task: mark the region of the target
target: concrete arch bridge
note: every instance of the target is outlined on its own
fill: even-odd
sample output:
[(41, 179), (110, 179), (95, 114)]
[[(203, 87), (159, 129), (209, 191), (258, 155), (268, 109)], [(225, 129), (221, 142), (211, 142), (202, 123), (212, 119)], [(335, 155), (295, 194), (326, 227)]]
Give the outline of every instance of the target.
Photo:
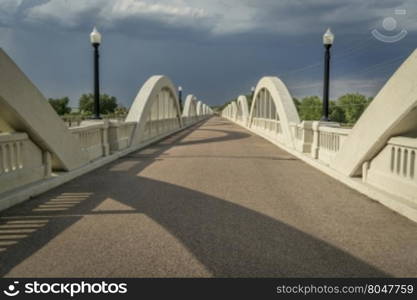
[(417, 78), (417, 53), (413, 53), (387, 83), (354, 127), (348, 130), (335, 123), (300, 120), (287, 87), (278, 77), (264, 77), (258, 83), (249, 108), (246, 96), (240, 96), (217, 114), (206, 104), (193, 95), (187, 95), (181, 111), (175, 85), (166, 76), (152, 76), (140, 88), (125, 120), (84, 121), (79, 126), (68, 128), (47, 102), (41, 93), (4, 51), (0, 51), (0, 275), (4, 277), (324, 277), (354, 277), (417, 276), (417, 176), (416, 172), (417, 130)]

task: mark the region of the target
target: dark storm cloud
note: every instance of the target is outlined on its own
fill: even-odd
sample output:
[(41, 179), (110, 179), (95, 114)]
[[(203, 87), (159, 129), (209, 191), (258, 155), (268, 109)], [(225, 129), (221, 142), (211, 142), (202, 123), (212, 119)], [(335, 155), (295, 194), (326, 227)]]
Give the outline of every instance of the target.
[[(171, 77), (176, 84), (184, 86), (186, 93), (191, 92), (211, 104), (219, 104), (242, 93), (247, 93), (260, 77), (266, 75), (279, 75), (296, 97), (321, 93), (322, 56), (321, 36), (328, 26), (336, 33), (336, 42), (333, 49), (332, 88), (333, 98), (347, 91), (374, 94), (394, 70), (415, 46), (415, 37), (417, 6), (413, 1), (378, 0), (373, 1), (353, 0), (342, 1), (326, 0), (240, 1), (236, 0), (222, 1), (191, 0), (187, 1), (83, 0), (0, 0), (0, 38), (2, 45), (45, 94), (52, 97), (71, 96), (74, 105), (80, 94), (91, 90), (91, 47), (88, 40), (88, 35), (93, 25), (97, 25), (103, 34), (102, 57), (104, 91), (117, 96), (126, 105), (130, 104), (141, 85), (152, 74), (165, 74)], [(395, 44), (388, 44), (375, 40), (370, 33), (373, 28), (380, 28), (384, 17), (394, 16), (394, 8), (407, 8), (405, 20), (399, 20), (399, 26), (403, 26), (410, 32), (405, 39)]]

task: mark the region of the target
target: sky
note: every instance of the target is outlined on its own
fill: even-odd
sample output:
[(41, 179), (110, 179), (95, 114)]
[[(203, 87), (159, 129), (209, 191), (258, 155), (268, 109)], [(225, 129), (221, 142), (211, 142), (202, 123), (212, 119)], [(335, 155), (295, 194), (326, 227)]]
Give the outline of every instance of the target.
[(286, 85), (293, 96), (299, 98), (312, 95), (322, 96), (323, 64), (323, 52), (322, 35), (329, 26), (336, 36), (332, 49), (330, 97), (334, 99), (348, 92), (359, 92), (373, 97), (388, 79), (417, 46), (417, 1), (413, 0), (171, 0), (0, 0), (0, 47), (6, 51), (37, 86), (47, 98), (70, 97), (72, 106), (77, 107), (80, 94), (91, 92), (93, 85), (93, 54), (88, 35), (95, 25), (102, 34), (103, 40), (100, 48), (102, 92), (116, 96), (121, 104), (129, 106), (145, 81), (152, 75), (167, 75), (178, 86), (182, 86), (185, 94), (192, 94), (209, 105), (218, 105), (249, 92), (263, 76), (278, 76)]

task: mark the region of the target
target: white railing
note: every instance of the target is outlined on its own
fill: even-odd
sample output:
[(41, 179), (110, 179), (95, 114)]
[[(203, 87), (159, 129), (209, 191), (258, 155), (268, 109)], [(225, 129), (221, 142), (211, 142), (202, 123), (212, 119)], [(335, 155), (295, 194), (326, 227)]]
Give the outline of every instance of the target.
[(245, 119), (241, 113), (238, 113), (237, 116), (236, 121), (241, 124), (245, 124), (246, 122), (246, 117)]
[(314, 134), (312, 124), (313, 126), (313, 121), (303, 121), (303, 122), (299, 124), (293, 123), (290, 124), (291, 131), (294, 138), (294, 146), (297, 151), (304, 153), (311, 153), (311, 149), (313, 141)]
[(415, 180), (416, 162), (417, 142), (416, 138), (399, 137), (391, 138), (388, 144), (390, 148), (390, 169), (391, 173), (405, 178), (411, 180)]
[(111, 153), (125, 149), (129, 147), (131, 142), (133, 132), (135, 128), (136, 124), (135, 122), (110, 121), (109, 125), (108, 134), (108, 141)]
[(282, 130), (280, 125), (280, 121), (278, 120), (262, 118), (253, 118), (252, 125), (253, 126), (259, 129), (264, 130), (267, 132), (270, 132), (278, 134), (282, 134)]
[(364, 163), (363, 168), (363, 181), (385, 191), (398, 194), (417, 202), (417, 161), (416, 157), (417, 153), (417, 138), (405, 137), (393, 137), (388, 142), (384, 149), (373, 159), (369, 162)]
[(148, 120), (145, 124), (144, 133), (142, 137), (141, 138), (141, 142), (146, 142), (150, 140), (152, 140), (180, 128), (180, 123), (179, 119), (176, 117), (174, 118), (165, 119), (157, 120)]
[(334, 157), (340, 149), (351, 131), (351, 129), (336, 127), (340, 124), (334, 123), (323, 124), (323, 122), (313, 122), (312, 128), (313, 133), (312, 156), (327, 164), (331, 163)]
[(251, 128), (255, 130), (261, 134), (278, 141), (284, 143), (285, 140), (283, 132), (280, 121), (279, 120), (262, 118), (255, 117), (252, 120)]
[(80, 144), (81, 149), (88, 154), (89, 160), (91, 161), (109, 154), (108, 133), (107, 133), (109, 125), (107, 121), (103, 121), (102, 123), (96, 124), (89, 124), (89, 122), (83, 123), (78, 127), (74, 127), (69, 129), (72, 134), (77, 138)]
[[(27, 133), (14, 133), (12, 124), (1, 118), (0, 123), (1, 130), (9, 132), (0, 134), (0, 210), (10, 206), (13, 201), (23, 201), (39, 193), (81, 174), (143, 147), (184, 128), (177, 96), (177, 91), (170, 79), (164, 76), (153, 76), (143, 85), (130, 108), (125, 120), (114, 120), (110, 118), (103, 120), (89, 120), (73, 123), (73, 118), (66, 118), (62, 121), (37, 90), (18, 88), (20, 79), (23, 83), (24, 88), (30, 85), (18, 74), (14, 88), (10, 88), (5, 81), (1, 87), (10, 97), (4, 100), (11, 107), (1, 115), (10, 115), (10, 120), (25, 120), (18, 126)], [(191, 96), (186, 115), (188, 125), (204, 119), (212, 114), (212, 109), (200, 101), (198, 114), (196, 108), (196, 98)], [(50, 182), (34, 187), (25, 185), (51, 176)], [(35, 112), (41, 111), (43, 120), (39, 121), (36, 114), (31, 113), (32, 105)], [(4, 197), (3, 192), (7, 192), (21, 187), (24, 192), (17, 191)], [(15, 64), (10, 64), (13, 77), (21, 70), (13, 70)], [(18, 104), (30, 101), (30, 108)], [(26, 92), (15, 95), (14, 94), (21, 90)], [(52, 176), (52, 171), (56, 171)]]
[(183, 124), (186, 126), (190, 125), (197, 122), (199, 120), (198, 116), (190, 116), (188, 117), (182, 117), (183, 121)]
[(43, 153), (38, 147), (31, 142), (26, 133), (0, 133), (0, 192), (4, 192), (10, 190), (23, 184), (27, 184), (47, 177), (50, 175), (51, 163), (50, 156), (48, 152)]
[(22, 150), (23, 146), (23, 142), (28, 139), (27, 135), (23, 133), (16, 133), (12, 134), (0, 134), (0, 174), (12, 172), (23, 168)]

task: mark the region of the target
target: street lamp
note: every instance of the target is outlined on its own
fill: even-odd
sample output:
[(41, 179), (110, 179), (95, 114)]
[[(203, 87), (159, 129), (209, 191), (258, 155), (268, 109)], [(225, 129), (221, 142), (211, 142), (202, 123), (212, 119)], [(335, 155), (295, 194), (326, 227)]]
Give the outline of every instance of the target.
[(100, 114), (100, 106), (99, 99), (100, 95), (99, 78), (99, 47), (101, 43), (101, 35), (97, 30), (95, 26), (94, 28), (90, 35), (90, 41), (94, 49), (94, 115), (93, 119), (101, 119)]
[(255, 90), (255, 88), (253, 85), (251, 88), (251, 98), (253, 98)]
[(322, 120), (325, 121), (329, 121), (329, 88), (330, 66), (330, 48), (332, 47), (334, 40), (334, 36), (329, 27), (323, 36), (323, 42), (325, 49), (325, 54), (324, 75), (323, 98), (323, 113)]
[(182, 86), (179, 86), (178, 89), (178, 94), (179, 102), (180, 110), (182, 113)]

